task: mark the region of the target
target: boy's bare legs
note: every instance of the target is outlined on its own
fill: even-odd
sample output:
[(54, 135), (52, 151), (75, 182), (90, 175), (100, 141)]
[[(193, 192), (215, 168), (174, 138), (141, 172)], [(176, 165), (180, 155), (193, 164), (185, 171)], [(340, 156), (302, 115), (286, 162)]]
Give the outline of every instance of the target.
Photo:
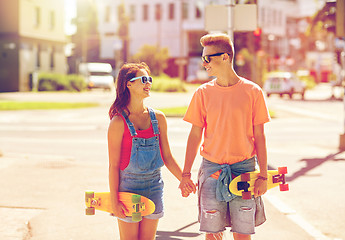
[(206, 233), (206, 235), (205, 240), (222, 240), (223, 238), (224, 233), (222, 232), (218, 233)]
[(234, 240), (251, 240), (251, 235), (242, 234), (236, 233), (234, 232), (233, 234)]
[[(223, 238), (223, 234), (224, 236), (223, 232), (219, 233), (207, 233), (206, 236), (205, 240), (222, 240)], [(233, 236), (234, 240), (251, 240), (251, 235), (241, 234), (237, 233), (233, 233)]]

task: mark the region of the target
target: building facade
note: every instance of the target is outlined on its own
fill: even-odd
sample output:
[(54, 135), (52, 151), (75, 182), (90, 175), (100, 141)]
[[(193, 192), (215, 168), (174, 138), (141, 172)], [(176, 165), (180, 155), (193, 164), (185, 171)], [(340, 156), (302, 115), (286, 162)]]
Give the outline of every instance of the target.
[(33, 86), (33, 74), (40, 71), (49, 72), (65, 73), (67, 68), (64, 49), (66, 42), (64, 30), (64, 1), (44, 0), (13, 0), (9, 1), (0, 1), (0, 92), (25, 91), (31, 90)]
[[(119, 25), (120, 5), (123, 4), (125, 13), (129, 20), (128, 31), (128, 56), (134, 55), (144, 44), (168, 48), (170, 56), (167, 72), (170, 76), (181, 76), (181, 68), (183, 72), (183, 78), (189, 80), (200, 78), (203, 69), (200, 58), (202, 51), (199, 41), (200, 37), (205, 34), (205, 6), (211, 4), (222, 5), (229, 8), (229, 0), (116, 0), (96, 0), (98, 19), (98, 30), (100, 42), (100, 59), (106, 59), (110, 61), (118, 60), (124, 47), (123, 42), (118, 34)], [(285, 61), (300, 50), (301, 46), (298, 32), (300, 28), (300, 20), (307, 15), (303, 12), (303, 4), (311, 0), (259, 0), (257, 4), (258, 27), (262, 29), (261, 44), (264, 53), (268, 60), (269, 70), (274, 70), (279, 64), (283, 66), (295, 61)], [(123, 62), (117, 61), (116, 67), (120, 66)]]

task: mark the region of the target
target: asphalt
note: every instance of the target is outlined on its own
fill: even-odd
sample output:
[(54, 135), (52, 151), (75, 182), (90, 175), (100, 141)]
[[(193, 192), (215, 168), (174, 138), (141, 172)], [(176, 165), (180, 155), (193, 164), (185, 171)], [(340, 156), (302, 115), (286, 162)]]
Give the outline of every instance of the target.
[[(82, 239), (86, 240), (105, 239), (119, 239), (119, 235), (116, 220), (108, 214), (103, 212), (98, 212), (93, 216), (85, 216), (84, 191), (90, 189), (98, 191), (108, 191), (108, 174), (107, 163), (87, 162), (79, 162), (72, 159), (43, 159), (39, 156), (2, 153), (0, 145), (0, 187), (2, 194), (0, 202), (0, 239), (9, 240), (63, 240)], [(165, 183), (165, 216), (160, 220), (156, 239), (164, 240), (175, 239), (204, 239), (204, 235), (198, 231), (199, 225), (197, 221), (197, 199), (194, 194), (188, 198), (182, 198), (179, 193), (177, 180), (163, 168), (163, 175)], [(293, 220), (294, 213), (288, 210), (268, 194), (263, 197), (266, 211), (267, 221), (256, 229), (256, 233), (252, 239), (259, 240), (305, 240), (318, 239), (308, 233), (303, 225)], [(0, 99), (22, 100), (30, 101), (54, 99), (58, 100), (85, 101), (90, 100), (90, 93), (83, 93), (78, 95), (68, 94), (64, 97), (58, 96), (54, 93), (49, 94), (33, 93), (0, 93)], [(101, 104), (109, 104), (109, 99), (101, 92), (95, 92), (96, 97)], [(179, 105), (179, 96), (168, 95), (175, 101), (168, 101), (167, 105)], [(153, 102), (157, 101), (162, 94), (153, 95)], [(232, 239), (231, 235), (227, 233), (226, 239)], [(188, 93), (186, 97), (190, 98), (192, 94)], [(27, 158), (31, 161), (21, 161)]]

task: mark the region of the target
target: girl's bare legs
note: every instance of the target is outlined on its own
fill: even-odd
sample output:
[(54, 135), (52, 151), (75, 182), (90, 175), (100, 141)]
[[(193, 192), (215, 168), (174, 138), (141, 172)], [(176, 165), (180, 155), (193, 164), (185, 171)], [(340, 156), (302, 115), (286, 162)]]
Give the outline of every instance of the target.
[(153, 219), (148, 219), (142, 218), (144, 219), (140, 222), (136, 223), (129, 223), (119, 220), (118, 221), (119, 230), (120, 234), (120, 239), (123, 240), (154, 240), (155, 238), (159, 219), (151, 220)]

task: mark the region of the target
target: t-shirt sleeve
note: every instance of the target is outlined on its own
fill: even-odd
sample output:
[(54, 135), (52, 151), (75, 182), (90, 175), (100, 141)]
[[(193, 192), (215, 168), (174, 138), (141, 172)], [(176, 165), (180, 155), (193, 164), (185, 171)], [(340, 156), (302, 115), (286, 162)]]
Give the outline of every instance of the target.
[(263, 92), (260, 88), (258, 91), (258, 93), (254, 104), (253, 119), (253, 125), (257, 125), (266, 123), (270, 121), (271, 120)]
[(200, 89), (198, 89), (194, 94), (190, 103), (188, 107), (185, 115), (183, 119), (183, 120), (188, 122), (199, 127), (201, 127), (203, 128), (205, 124), (205, 116), (206, 116), (204, 107), (202, 95)]

